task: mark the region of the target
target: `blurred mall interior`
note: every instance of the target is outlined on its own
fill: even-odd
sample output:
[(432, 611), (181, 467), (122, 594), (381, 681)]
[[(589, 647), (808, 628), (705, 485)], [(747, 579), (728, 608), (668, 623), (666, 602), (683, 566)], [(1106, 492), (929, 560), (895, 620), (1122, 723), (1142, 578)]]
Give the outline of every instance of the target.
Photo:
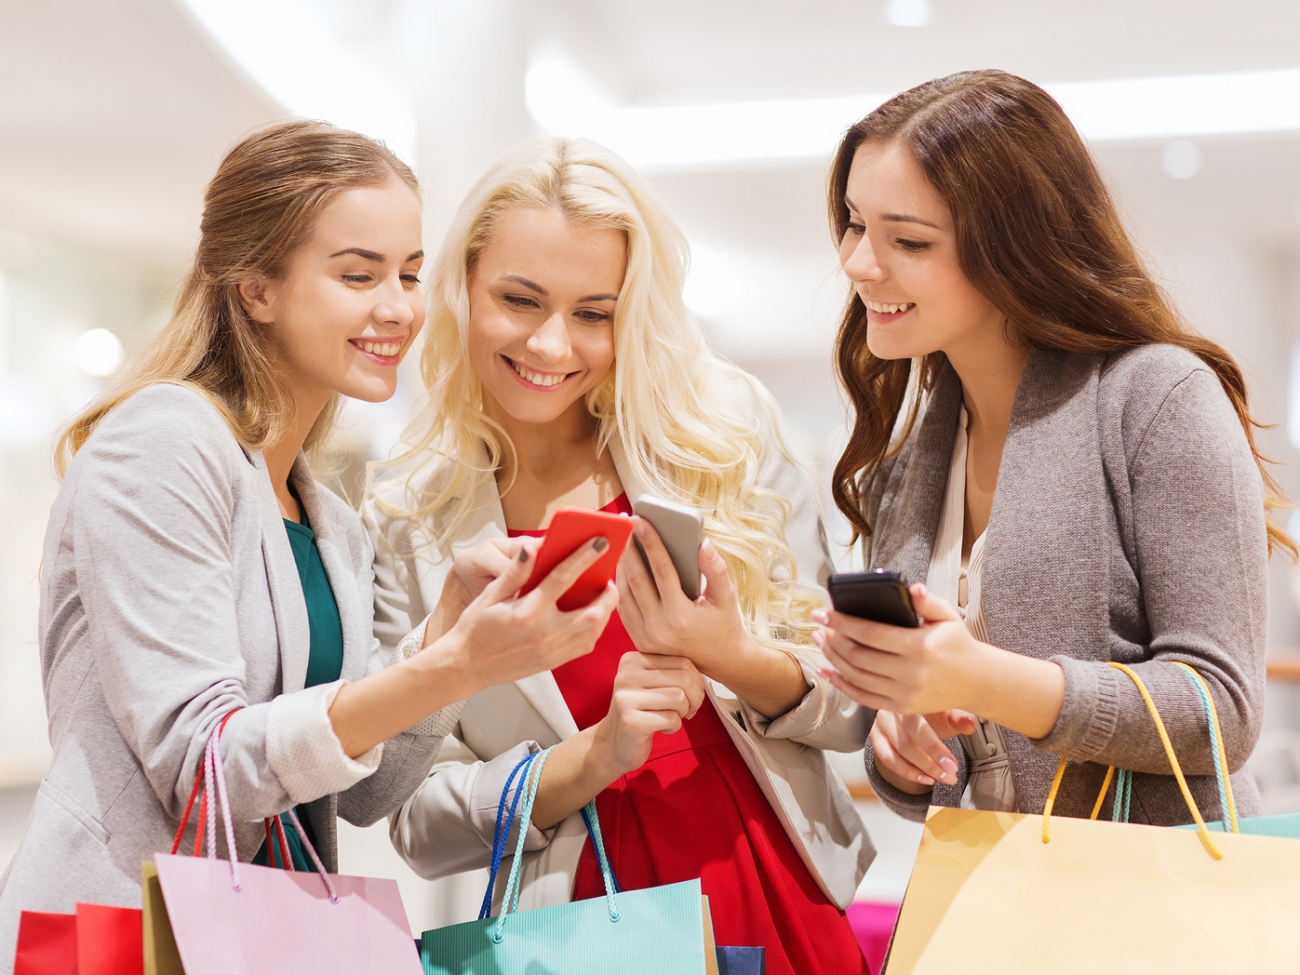
[[(719, 350), (766, 382), (783, 406), (792, 442), (823, 486), (845, 432), (845, 409), (829, 367), (834, 328), (847, 291), (825, 223), (824, 186), (829, 155), (841, 130), (895, 91), (956, 70), (997, 66), (1049, 87), (1089, 139), (1136, 237), (1189, 321), (1237, 354), (1248, 370), (1255, 413), (1269, 425), (1259, 438), (1290, 492), (1300, 488), (1300, 76), (1300, 4), (1286, 0), (997, 0), (112, 0), (0, 1), (0, 870), (14, 850), (49, 753), (35, 636), (40, 545), (55, 485), (50, 454), (54, 432), (163, 322), (196, 237), (203, 188), (226, 148), (261, 123), (292, 116), (323, 118), (383, 139), (416, 168), (424, 188), (426, 250), (434, 250), (461, 196), (488, 164), (515, 142), (542, 131), (594, 137), (645, 171), (689, 237), (694, 256), (687, 297)], [(1297, 572), (1280, 562), (1273, 572), (1268, 728), (1253, 765), (1273, 811), (1300, 810), (1300, 699), (1287, 656), (1299, 644)], [(399, 876), (415, 930), (472, 916), (483, 886), (477, 875), (433, 886), (415, 879), (391, 853), (383, 825), (342, 836), (342, 872)], [(411, 373), (392, 403), (353, 409), (334, 455), (336, 484), (354, 497), (363, 463), (389, 453), (419, 397)], [(840, 762), (881, 853), (858, 894), (863, 900), (898, 901), (920, 832), (871, 801), (855, 756)], [(843, 566), (852, 564), (843, 523), (832, 521)]]

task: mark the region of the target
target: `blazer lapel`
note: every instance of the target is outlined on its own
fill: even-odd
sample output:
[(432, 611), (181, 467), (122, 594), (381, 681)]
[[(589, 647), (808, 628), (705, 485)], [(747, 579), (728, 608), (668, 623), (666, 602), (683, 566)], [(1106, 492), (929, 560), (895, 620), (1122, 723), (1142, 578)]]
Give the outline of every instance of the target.
[[(450, 545), (453, 557), (486, 539), (507, 537), (508, 533), (500, 497), (495, 478), (488, 477), (477, 490), (471, 518)], [(578, 729), (552, 673), (545, 671), (514, 682), (515, 687), (561, 740), (577, 735)], [(486, 451), (482, 451), (478, 462), (486, 467), (487, 461)]]
[[(372, 648), (372, 610), (362, 605), (357, 578), (349, 560), (345, 559), (339, 548), (341, 532), (320, 496), (320, 491), (304, 457), (300, 454), (291, 472), (291, 479), (307, 514), (324, 570), (338, 609), (344, 648), (341, 676), (348, 680), (358, 680), (366, 675)], [(310, 634), (307, 647), (310, 654)]]
[(879, 567), (901, 572), (909, 582), (922, 581), (926, 578), (942, 509), (961, 405), (962, 386), (954, 370), (945, 362), (937, 376), (913, 443), (897, 490), (887, 493), (882, 499), (873, 533), (869, 538), (868, 569)]
[[(1098, 388), (1102, 356), (1035, 350), (1028, 361), (1017, 394), (1001, 462), (984, 551), (981, 595), (991, 643), (999, 647), (1043, 660), (1059, 652), (1058, 634), (1069, 633), (1076, 647), (1081, 639), (1109, 640), (1107, 515), (1110, 504), (1101, 455), (1098, 416)], [(1042, 809), (1056, 757), (1038, 751), (1022, 734), (1006, 733), (1020, 810), (1030, 812)]]
[(262, 549), (278, 638), (281, 667), (281, 689), (284, 694), (304, 688), (310, 651), (310, 632), (306, 606), (296, 564), (277, 500), (267, 472), (264, 458), (260, 452), (251, 452), (251, 459), (261, 473), (262, 490), (259, 498), (262, 524)]

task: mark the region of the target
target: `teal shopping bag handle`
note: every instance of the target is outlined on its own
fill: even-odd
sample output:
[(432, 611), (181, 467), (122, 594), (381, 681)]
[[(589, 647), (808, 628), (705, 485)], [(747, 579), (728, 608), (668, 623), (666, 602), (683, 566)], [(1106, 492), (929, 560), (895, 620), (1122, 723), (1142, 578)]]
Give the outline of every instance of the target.
[[(492, 940), (499, 945), (503, 939), (506, 917), (517, 910), (520, 893), (520, 880), (524, 850), (528, 833), (527, 824), (531, 821), (532, 811), (540, 784), (543, 768), (551, 750), (547, 748), (524, 764), (521, 786), (523, 790), (522, 807), (519, 812), (519, 826), (516, 847), (502, 902), (502, 910), (493, 929)], [(609, 916), (612, 923), (620, 920), (616, 897), (616, 885), (601, 836), (594, 799), (584, 807), (584, 820), (587, 824), (605, 883)]]

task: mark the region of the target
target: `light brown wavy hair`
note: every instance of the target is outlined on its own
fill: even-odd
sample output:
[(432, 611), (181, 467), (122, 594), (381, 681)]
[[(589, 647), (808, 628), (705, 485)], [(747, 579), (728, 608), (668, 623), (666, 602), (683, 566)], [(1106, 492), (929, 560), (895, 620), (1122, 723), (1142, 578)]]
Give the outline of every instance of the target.
[[(55, 464), (59, 477), (107, 413), (134, 394), (157, 383), (176, 383), (196, 389), (215, 405), (240, 441), (254, 451), (276, 441), (293, 422), (293, 406), (265, 330), (247, 314), (237, 292), (237, 284), (251, 274), (281, 278), (295, 249), (309, 239), (320, 214), (339, 192), (354, 188), (382, 186), (399, 179), (419, 195), (414, 172), (382, 144), (364, 136), (314, 120), (273, 124), (251, 134), (227, 153), (206, 190), (197, 250), (170, 319), (135, 362), (98, 399), (63, 430), (55, 448)], [(308, 449), (321, 443), (333, 428), (337, 409), (337, 396), (322, 410), (304, 445)]]
[[(1266, 512), (1291, 506), (1256, 446), (1254, 432), (1261, 427), (1249, 411), (1246, 383), (1239, 366), (1224, 348), (1190, 330), (1143, 264), (1088, 149), (1058, 103), (1039, 86), (1000, 70), (961, 72), (917, 86), (884, 103), (848, 130), (836, 151), (828, 184), (829, 221), (837, 247), (848, 227), (846, 187), (854, 155), (863, 143), (901, 142), (952, 212), (959, 264), (966, 277), (1006, 318), (1010, 338), (1032, 347), (1077, 353), (1105, 353), (1156, 343), (1178, 346), (1196, 354), (1217, 376), (1237, 413), (1264, 482)], [(916, 421), (922, 397), (944, 360), (941, 352), (918, 359), (881, 360), (868, 349), (866, 310), (860, 297), (851, 290), (836, 342), (836, 368), (855, 411), (853, 431), (833, 473), (832, 492), (836, 505), (853, 527), (854, 539), (872, 532), (862, 506), (883, 461), (902, 446)], [(1297, 556), (1296, 544), (1282, 529), (1268, 524), (1269, 546)]]

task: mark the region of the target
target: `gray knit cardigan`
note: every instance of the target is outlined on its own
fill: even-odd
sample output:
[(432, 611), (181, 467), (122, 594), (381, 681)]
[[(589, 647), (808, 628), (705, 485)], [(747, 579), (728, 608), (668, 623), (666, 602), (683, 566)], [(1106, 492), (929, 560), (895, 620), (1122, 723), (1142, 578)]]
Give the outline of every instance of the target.
[[(1134, 771), (1131, 821), (1169, 825), (1192, 821), (1150, 716), (1133, 682), (1106, 662), (1126, 663), (1141, 676), (1158, 706), (1193, 794), (1207, 820), (1220, 818), (1206, 718), (1190, 679), (1174, 662), (1188, 662), (1206, 679), (1219, 714), (1239, 813), (1259, 814), (1260, 800), (1252, 779), (1242, 769), (1258, 738), (1264, 706), (1268, 560), (1262, 481), (1236, 414), (1214, 373), (1189, 351), (1155, 345), (1103, 356), (1037, 351), (1031, 353), (1015, 399), (986, 537), (981, 596), (992, 645), (1061, 665), (1066, 676), (1065, 704), (1055, 729), (1041, 741), (1007, 731), (1007, 750), (1021, 812), (1041, 813), (1060, 754), (1070, 759), (1056, 807), (1061, 815), (1088, 816), (1109, 764)], [(961, 401), (961, 381), (945, 363), (915, 429), (899, 452), (885, 463), (864, 504), (874, 531), (864, 542), (866, 564), (900, 570), (911, 580), (925, 580), (940, 516)], [(865, 762), (873, 787), (888, 806), (907, 818), (922, 819), (928, 804), (957, 806), (966, 784), (965, 756), (955, 739), (947, 743), (959, 761), (958, 783), (921, 796), (904, 795), (879, 777), (869, 742)]]

